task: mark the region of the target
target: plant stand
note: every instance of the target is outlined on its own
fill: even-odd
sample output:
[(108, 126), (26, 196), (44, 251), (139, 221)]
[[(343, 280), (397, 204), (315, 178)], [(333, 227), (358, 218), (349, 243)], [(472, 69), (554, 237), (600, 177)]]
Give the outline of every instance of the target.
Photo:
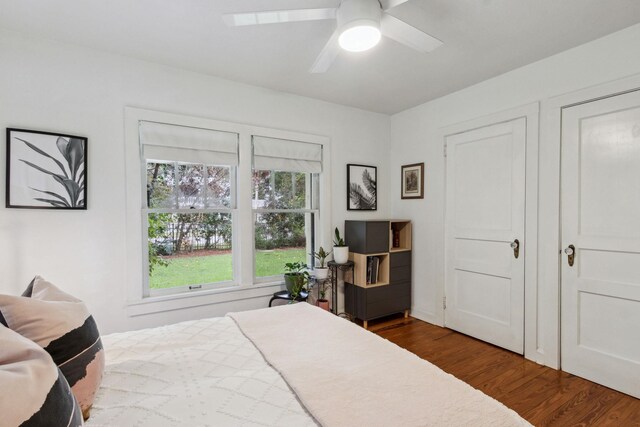
[[(352, 320), (352, 316), (346, 312), (338, 313), (338, 276), (340, 271), (343, 272), (343, 276), (346, 284), (349, 276), (351, 281), (352, 281), (354, 277), (354, 267), (355, 265), (353, 261), (349, 261), (343, 264), (339, 264), (334, 261), (329, 261), (327, 265), (330, 271), (330, 277), (332, 288), (332, 303), (331, 312), (339, 316), (349, 318), (347, 319)], [(347, 272), (352, 275), (347, 276)]]
[(305, 291), (301, 291), (299, 295), (295, 299), (290, 295), (288, 291), (285, 290), (274, 293), (272, 297), (269, 302), (269, 307), (271, 307), (274, 300), (280, 299), (281, 300), (293, 301), (300, 302), (306, 302), (308, 298), (309, 293)]
[(311, 276), (311, 280), (313, 284), (310, 287), (309, 291), (311, 292), (314, 287), (317, 289), (316, 292), (316, 302), (321, 299), (321, 293), (320, 289), (325, 286), (326, 283), (331, 281), (330, 274), (328, 274), (326, 278), (322, 279), (319, 279), (315, 276)]

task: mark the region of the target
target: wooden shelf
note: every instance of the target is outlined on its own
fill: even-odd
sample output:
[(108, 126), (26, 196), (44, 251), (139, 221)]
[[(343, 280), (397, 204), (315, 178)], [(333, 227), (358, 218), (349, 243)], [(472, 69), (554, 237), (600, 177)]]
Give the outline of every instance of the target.
[[(389, 240), (389, 252), (395, 252), (408, 251), (412, 250), (412, 225), (410, 221), (406, 220), (397, 220), (393, 221), (390, 221)], [(396, 231), (399, 233), (399, 245), (394, 247), (394, 235)]]
[[(404, 312), (406, 316), (411, 306), (412, 270), (412, 226), (410, 220), (379, 220), (365, 221), (347, 220), (345, 224), (345, 238), (350, 248), (349, 259), (354, 262), (354, 271), (353, 280), (349, 282), (345, 279), (345, 312), (356, 318), (361, 319), (366, 329), (367, 321), (373, 319), (395, 313)], [(379, 257), (378, 281), (374, 283), (367, 283), (367, 260), (372, 257)], [(397, 247), (393, 245), (394, 231), (397, 238)]]
[[(387, 285), (389, 284), (389, 280), (390, 262), (389, 253), (363, 254), (350, 252), (349, 259), (355, 263), (355, 271), (353, 283), (354, 285), (362, 287), (369, 288)], [(367, 283), (367, 258), (371, 257), (378, 257), (380, 261), (378, 273), (378, 281), (375, 283)]]

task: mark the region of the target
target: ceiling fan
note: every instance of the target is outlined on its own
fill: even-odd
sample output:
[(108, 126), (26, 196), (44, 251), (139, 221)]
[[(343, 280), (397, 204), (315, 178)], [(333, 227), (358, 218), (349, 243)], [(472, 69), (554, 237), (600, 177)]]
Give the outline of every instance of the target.
[(327, 71), (339, 53), (339, 48), (353, 52), (360, 52), (373, 48), (380, 40), (382, 35), (421, 52), (430, 52), (442, 45), (441, 41), (386, 13), (389, 9), (404, 3), (409, 0), (342, 0), (338, 8), (297, 9), (226, 14), (223, 17), (228, 26), (242, 26), (304, 21), (337, 19), (336, 29), (310, 69), (310, 73), (323, 73)]

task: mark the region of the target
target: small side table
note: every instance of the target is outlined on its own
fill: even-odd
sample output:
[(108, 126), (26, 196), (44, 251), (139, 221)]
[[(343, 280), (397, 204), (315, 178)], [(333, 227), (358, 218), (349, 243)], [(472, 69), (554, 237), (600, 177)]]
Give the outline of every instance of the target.
[(334, 261), (329, 261), (327, 264), (330, 270), (331, 281), (332, 289), (332, 313), (339, 316), (343, 314), (350, 318), (352, 317), (348, 313), (338, 313), (337, 302), (338, 304), (338, 272), (341, 271), (344, 273), (346, 282), (346, 274), (351, 271), (351, 279), (353, 282), (354, 268), (355, 264), (353, 261), (349, 261), (343, 264), (339, 264)]
[(277, 299), (283, 300), (301, 302), (306, 302), (308, 298), (309, 294), (307, 291), (301, 291), (297, 297), (293, 298), (287, 290), (275, 292), (269, 302), (269, 307), (271, 307), (274, 300), (279, 300)]

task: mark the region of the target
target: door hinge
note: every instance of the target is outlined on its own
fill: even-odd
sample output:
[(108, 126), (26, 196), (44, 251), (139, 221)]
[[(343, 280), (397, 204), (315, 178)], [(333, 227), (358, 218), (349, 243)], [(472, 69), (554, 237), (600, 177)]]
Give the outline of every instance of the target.
[(446, 296), (444, 296), (443, 299), (443, 309), (446, 309)]
[(446, 157), (447, 157), (447, 144), (445, 144), (447, 143), (443, 144), (443, 156)]

